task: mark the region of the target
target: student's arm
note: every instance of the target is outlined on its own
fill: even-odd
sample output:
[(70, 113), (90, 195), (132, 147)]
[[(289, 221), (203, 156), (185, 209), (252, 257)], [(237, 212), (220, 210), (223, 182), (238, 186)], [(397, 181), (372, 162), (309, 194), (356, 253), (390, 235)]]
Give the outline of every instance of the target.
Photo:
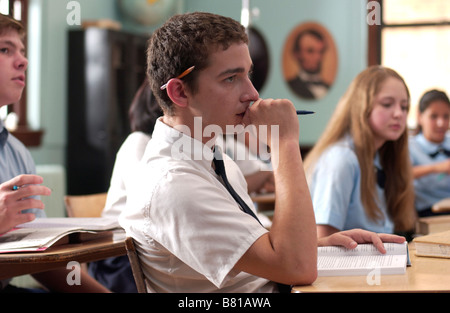
[(428, 175), (441, 173), (450, 174), (450, 159), (448, 159), (444, 161), (431, 164), (423, 165), (418, 165), (413, 167), (413, 177), (415, 178), (419, 178)]
[(236, 264), (235, 269), (243, 271), (281, 283), (290, 285), (309, 284), (317, 278), (317, 239), (316, 228), (312, 203), (307, 184), (298, 142), (299, 134), (298, 118), (292, 103), (287, 100), (263, 100), (255, 103), (247, 112), (250, 122), (255, 125), (279, 125), (279, 142), (270, 142), (272, 165), (274, 169), (275, 191), (276, 200), (273, 221), (270, 231), (256, 241)]

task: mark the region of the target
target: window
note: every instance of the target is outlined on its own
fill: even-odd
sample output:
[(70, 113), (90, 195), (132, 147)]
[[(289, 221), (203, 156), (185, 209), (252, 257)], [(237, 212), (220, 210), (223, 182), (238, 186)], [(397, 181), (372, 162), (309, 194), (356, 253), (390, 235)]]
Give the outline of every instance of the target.
[(450, 82), (448, 78), (450, 71), (450, 60), (447, 55), (450, 50), (450, 0), (433, 0), (429, 1), (415, 0), (380, 0), (381, 6), (381, 24), (378, 28), (379, 33), (373, 37), (369, 37), (369, 51), (376, 49), (373, 45), (378, 43), (378, 60), (380, 64), (393, 68), (403, 76), (409, 88), (411, 95), (411, 109), (408, 119), (408, 125), (412, 128), (416, 127), (417, 104), (424, 91), (434, 88), (450, 93)]
[[(20, 102), (11, 105), (6, 108), (4, 106), (0, 112), (0, 118), (5, 117), (8, 113), (13, 112), (17, 114), (18, 118), (18, 128), (11, 132), (17, 137), (27, 146), (36, 146), (40, 144), (42, 133), (42, 131), (31, 131), (28, 129), (27, 116), (27, 93), (25, 88)], [(28, 0), (0, 0), (0, 13), (11, 16), (22, 23), (27, 30), (28, 18)]]

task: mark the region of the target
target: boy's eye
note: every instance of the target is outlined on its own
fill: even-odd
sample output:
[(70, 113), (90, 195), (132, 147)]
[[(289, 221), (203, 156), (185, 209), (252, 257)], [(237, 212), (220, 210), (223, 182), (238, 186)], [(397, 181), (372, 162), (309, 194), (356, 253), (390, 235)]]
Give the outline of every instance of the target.
[(234, 75), (229, 77), (228, 77), (224, 80), (228, 82), (233, 82), (234, 81), (236, 76)]
[(7, 48), (0, 48), (0, 53), (5, 54), (7, 54), (9, 51), (9, 49)]

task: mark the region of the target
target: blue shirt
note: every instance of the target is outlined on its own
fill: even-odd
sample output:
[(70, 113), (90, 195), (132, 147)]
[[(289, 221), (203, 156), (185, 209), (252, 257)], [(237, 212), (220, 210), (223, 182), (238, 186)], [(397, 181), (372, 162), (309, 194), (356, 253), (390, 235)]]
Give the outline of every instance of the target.
[[(353, 140), (348, 136), (326, 149), (317, 162), (311, 176), (309, 183), (310, 191), (312, 198), (317, 225), (328, 225), (340, 230), (346, 230), (356, 228), (364, 229), (375, 232), (393, 233), (394, 229), (394, 225), (387, 213), (384, 190), (377, 185), (376, 187), (378, 196), (377, 203), (383, 215), (383, 219), (375, 220), (370, 219), (366, 213), (361, 200), (361, 173), (359, 163), (354, 150)], [(374, 166), (381, 168), (377, 155), (374, 160)]]
[[(9, 133), (0, 119), (0, 183), (3, 183), (21, 174), (36, 174), (35, 164), (30, 153), (24, 145), (19, 140)], [(32, 209), (26, 211), (36, 213), (36, 217), (45, 217), (44, 211), (39, 209)]]
[[(34, 162), (28, 150), (19, 140), (9, 133), (0, 119), (0, 183), (3, 183), (21, 174), (35, 174), (36, 172)], [(38, 217), (45, 217), (44, 211), (39, 209), (30, 209), (23, 212), (32, 212)], [(7, 285), (11, 279), (0, 281), (0, 290)], [(34, 198), (39, 198), (38, 196)]]
[[(423, 176), (414, 180), (415, 196), (415, 207), (419, 212), (423, 210), (431, 208), (433, 204), (445, 198), (450, 197), (450, 174), (440, 173)], [(421, 132), (417, 135), (410, 138), (409, 147), (411, 161), (413, 166), (426, 165), (444, 161), (449, 158), (443, 153), (439, 153), (433, 158), (429, 155), (437, 151), (441, 145), (445, 150), (450, 150), (450, 134), (446, 135), (444, 140), (440, 145), (427, 140)]]

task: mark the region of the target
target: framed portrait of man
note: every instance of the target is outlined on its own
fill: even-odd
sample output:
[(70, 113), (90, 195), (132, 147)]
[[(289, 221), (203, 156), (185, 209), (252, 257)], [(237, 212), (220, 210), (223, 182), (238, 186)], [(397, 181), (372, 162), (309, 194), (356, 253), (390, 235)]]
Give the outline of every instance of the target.
[(292, 92), (297, 96), (303, 99), (310, 100), (321, 99), (327, 94), (335, 79), (338, 67), (338, 58), (336, 46), (331, 35), (325, 27), (315, 22), (306, 22), (299, 25), (292, 30), (288, 36), (284, 46), (282, 63), (284, 79)]

